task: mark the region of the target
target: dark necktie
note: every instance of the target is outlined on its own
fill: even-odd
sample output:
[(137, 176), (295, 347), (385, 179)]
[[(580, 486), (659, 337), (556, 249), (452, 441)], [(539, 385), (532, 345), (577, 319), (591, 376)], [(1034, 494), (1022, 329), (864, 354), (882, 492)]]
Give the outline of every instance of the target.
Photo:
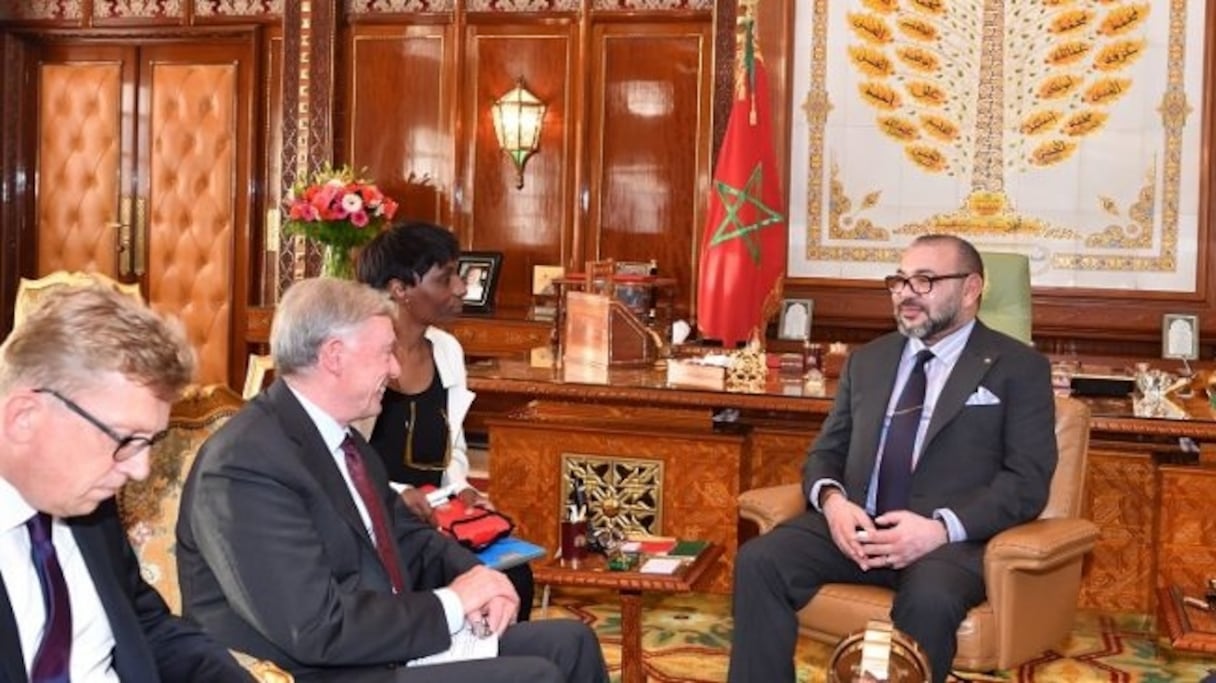
[(930, 350), (924, 349), (917, 353), (914, 366), (900, 396), (890, 420), (881, 459), (876, 500), (876, 514), (881, 515), (888, 511), (906, 509), (908, 505), (913, 462), (913, 453), (925, 399), (926, 385), (925, 364), (935, 356)]
[(404, 580), (395, 549), (395, 541), (389, 530), (385, 508), (383, 502), (378, 496), (365, 468), (363, 458), (349, 433), (341, 444), (349, 474), (371, 520), (377, 553), (390, 578), (394, 593), (401, 593), (404, 589)]
[(46, 626), (30, 671), (30, 683), (67, 683), (69, 679), (69, 666), (72, 641), (72, 619), (66, 582), (52, 542), (51, 518), (48, 514), (39, 512), (25, 523), (31, 540), (31, 557), (37, 571), (42, 590), (44, 606), (46, 611)]

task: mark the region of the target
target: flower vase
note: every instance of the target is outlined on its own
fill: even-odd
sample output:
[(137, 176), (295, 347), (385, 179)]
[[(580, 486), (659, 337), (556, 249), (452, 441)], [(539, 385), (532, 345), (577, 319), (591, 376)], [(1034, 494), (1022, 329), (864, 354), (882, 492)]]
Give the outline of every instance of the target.
[(324, 245), (321, 276), (345, 279), (354, 279), (354, 265), (349, 248), (335, 245)]

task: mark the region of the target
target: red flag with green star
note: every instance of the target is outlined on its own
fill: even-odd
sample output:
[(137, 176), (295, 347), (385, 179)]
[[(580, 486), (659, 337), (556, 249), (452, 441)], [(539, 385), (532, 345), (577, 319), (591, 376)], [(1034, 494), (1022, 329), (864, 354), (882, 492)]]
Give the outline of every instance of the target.
[(716, 167), (701, 248), (698, 297), (698, 326), (703, 337), (720, 340), (728, 348), (748, 339), (754, 331), (761, 331), (778, 306), (787, 256), (787, 220), (773, 145), (766, 72), (753, 47), (751, 19), (747, 19), (743, 55), (734, 101)]

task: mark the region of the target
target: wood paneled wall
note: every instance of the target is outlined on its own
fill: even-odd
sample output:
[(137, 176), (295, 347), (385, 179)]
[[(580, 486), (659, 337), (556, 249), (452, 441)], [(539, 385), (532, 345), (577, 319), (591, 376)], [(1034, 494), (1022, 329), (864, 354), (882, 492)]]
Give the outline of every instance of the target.
[[(585, 5), (579, 11), (546, 13), (488, 12), (393, 16), (351, 21), (337, 71), (349, 74), (340, 129), (344, 159), (370, 172), (387, 192), (402, 200), (402, 215), (447, 224), (457, 232), (465, 249), (504, 252), (498, 299), (499, 308), (524, 309), (531, 303), (531, 278), (534, 265), (561, 265), (573, 272), (589, 259), (657, 260), (661, 271), (680, 280), (679, 305), (685, 312), (692, 307), (697, 247), (710, 171), (713, 91), (713, 13), (707, 10), (598, 12)], [(521, 189), (516, 187), (514, 166), (498, 147), (489, 107), (519, 79), (547, 105), (539, 149), (527, 162)]]

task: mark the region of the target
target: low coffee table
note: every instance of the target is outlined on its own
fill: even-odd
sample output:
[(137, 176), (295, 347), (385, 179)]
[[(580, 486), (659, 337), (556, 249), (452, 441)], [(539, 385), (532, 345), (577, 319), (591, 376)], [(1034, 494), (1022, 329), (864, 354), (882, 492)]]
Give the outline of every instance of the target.
[(672, 574), (655, 574), (632, 571), (608, 571), (605, 558), (593, 554), (575, 563), (554, 559), (533, 563), (535, 583), (563, 586), (606, 588), (618, 591), (621, 608), (622, 668), (621, 683), (645, 683), (642, 648), (642, 594), (647, 593), (681, 593), (693, 591), (706, 572), (722, 554), (722, 546), (710, 542), (695, 558), (685, 563)]
[(1187, 594), (1178, 586), (1175, 585), (1158, 589), (1158, 612), (1161, 620), (1160, 631), (1168, 640), (1175, 650), (1205, 653), (1216, 653), (1216, 613), (1183, 604), (1183, 597)]

